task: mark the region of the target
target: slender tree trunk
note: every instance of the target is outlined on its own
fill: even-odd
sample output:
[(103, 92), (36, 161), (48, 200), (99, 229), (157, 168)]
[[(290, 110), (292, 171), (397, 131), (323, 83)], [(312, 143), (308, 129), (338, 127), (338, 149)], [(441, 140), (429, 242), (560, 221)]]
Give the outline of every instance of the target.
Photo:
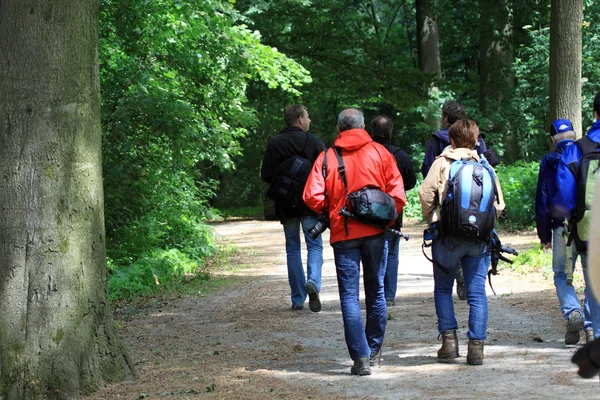
[[(479, 91), (479, 101), (480, 111), (485, 115), (490, 115), (497, 112), (496, 107), (500, 102), (509, 102), (514, 84), (514, 74), (512, 70), (513, 57), (511, 11), (507, 0), (480, 0), (480, 9), (481, 15), (480, 22)], [(502, 134), (505, 148), (504, 158), (509, 161), (516, 161), (519, 157), (519, 149), (517, 137), (510, 125), (509, 120), (501, 126), (491, 127), (489, 133)], [(496, 106), (489, 106), (490, 102)]]
[(418, 65), (420, 70), (425, 73), (434, 75), (437, 78), (441, 77), (441, 68), (439, 44), (438, 33), (437, 16), (434, 12), (435, 5), (433, 0), (416, 0), (417, 33), (418, 51)]
[[(439, 44), (438, 30), (435, 0), (416, 0), (417, 40), (418, 66), (421, 71), (435, 79), (441, 78), (441, 68)], [(429, 114), (425, 116), (425, 121), (434, 131), (440, 128), (441, 124), (439, 109), (436, 106)], [(427, 87), (429, 97), (438, 90), (434, 81)]]
[(582, 115), (581, 111), (582, 105), (581, 91), (582, 39), (583, 6), (581, 0), (552, 0), (551, 5), (550, 50), (550, 120), (548, 124), (558, 118), (566, 118), (572, 122), (577, 138), (582, 136)]
[(98, 70), (98, 1), (40, 0), (0, 0), (0, 172), (0, 236), (3, 244), (0, 259), (0, 399), (75, 399), (109, 381), (115, 381), (131, 376), (133, 370), (115, 328), (107, 295), (107, 269), (106, 265), (101, 160), (100, 97)]

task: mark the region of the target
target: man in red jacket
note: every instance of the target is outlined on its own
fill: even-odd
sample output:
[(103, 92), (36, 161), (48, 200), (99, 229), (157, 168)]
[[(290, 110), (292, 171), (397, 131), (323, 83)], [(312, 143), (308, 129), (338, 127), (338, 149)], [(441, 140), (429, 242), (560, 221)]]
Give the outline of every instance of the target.
[[(331, 232), (330, 243), (333, 247), (346, 342), (351, 357), (354, 362), (350, 372), (355, 375), (371, 375), (370, 365), (374, 365), (381, 348), (386, 327), (387, 311), (384, 293), (384, 279), (387, 257), (387, 249), (383, 230), (339, 215), (346, 204), (346, 195), (368, 186), (378, 187), (394, 199), (399, 214), (406, 203), (402, 177), (397, 167), (394, 157), (381, 145), (373, 141), (364, 128), (364, 115), (357, 109), (346, 109), (339, 114), (337, 127), (339, 134), (334, 143), (343, 160), (348, 188), (343, 183), (334, 149), (328, 149), (317, 158), (305, 187), (303, 199), (307, 206), (317, 213), (328, 212)], [(366, 302), (367, 322), (364, 326), (360, 308), (359, 295), (360, 262), (364, 269), (363, 274)], [(323, 163), (326, 156), (326, 179), (323, 174)]]

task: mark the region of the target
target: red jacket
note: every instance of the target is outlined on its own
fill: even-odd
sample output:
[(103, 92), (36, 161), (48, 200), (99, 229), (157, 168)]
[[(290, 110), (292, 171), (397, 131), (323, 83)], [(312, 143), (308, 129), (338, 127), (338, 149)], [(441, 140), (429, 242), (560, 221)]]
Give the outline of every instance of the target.
[[(376, 186), (394, 198), (399, 214), (406, 203), (403, 180), (393, 155), (387, 151), (385, 147), (373, 141), (367, 132), (363, 129), (352, 129), (340, 133), (334, 143), (336, 147), (341, 148), (345, 167), (349, 193), (359, 190), (366, 186)], [(348, 218), (348, 235), (346, 235), (344, 224), (344, 217), (339, 215), (339, 211), (346, 205), (346, 190), (338, 170), (338, 161), (332, 148), (327, 150), (327, 181), (325, 182), (322, 171), (324, 152), (320, 154), (314, 164), (303, 193), (303, 199), (307, 206), (316, 212), (321, 213), (327, 204), (329, 209), (330, 225), (330, 243), (381, 234), (382, 230)], [(324, 194), (326, 185), (328, 195), (326, 200)]]

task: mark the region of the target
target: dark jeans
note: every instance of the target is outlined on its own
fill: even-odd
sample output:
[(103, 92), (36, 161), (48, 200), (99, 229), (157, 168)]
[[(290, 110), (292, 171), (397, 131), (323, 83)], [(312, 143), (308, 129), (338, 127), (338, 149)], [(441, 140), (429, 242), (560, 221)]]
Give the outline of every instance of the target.
[[(378, 235), (338, 242), (332, 244), (334, 255), (344, 327), (345, 339), (350, 355), (353, 360), (370, 357), (371, 352), (379, 351), (383, 342), (387, 319), (387, 311), (384, 293), (384, 278), (387, 260), (387, 244), (382, 233)], [(360, 265), (361, 261), (363, 266), (363, 279), (366, 302), (366, 328), (361, 314), (359, 296)]]

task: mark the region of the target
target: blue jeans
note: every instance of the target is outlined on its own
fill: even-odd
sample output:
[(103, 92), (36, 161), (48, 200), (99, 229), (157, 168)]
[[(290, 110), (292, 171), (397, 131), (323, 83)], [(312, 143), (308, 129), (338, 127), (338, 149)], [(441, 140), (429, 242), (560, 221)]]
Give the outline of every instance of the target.
[[(566, 256), (566, 241), (563, 235), (564, 227), (558, 227), (553, 231), (552, 258), (552, 265), (554, 276), (554, 283), (562, 314), (564, 319), (567, 321), (573, 311), (578, 311), (585, 317), (584, 328), (586, 330), (592, 328), (587, 292), (585, 293), (584, 304), (584, 311), (581, 310), (580, 302), (575, 290), (574, 286), (567, 285), (566, 280), (565, 268)], [(578, 254), (574, 242), (572, 248), (572, 265), (574, 271)]]
[(387, 263), (384, 283), (385, 299), (387, 300), (394, 301), (396, 296), (398, 275), (399, 255), (399, 249), (400, 237), (387, 232), (386, 231), (385, 236), (388, 246), (388, 250)]
[[(387, 311), (384, 293), (384, 278), (387, 259), (386, 255), (387, 245), (383, 234), (339, 242), (332, 244), (334, 255), (344, 327), (345, 339), (350, 356), (353, 360), (370, 357), (371, 352), (376, 352), (380, 350), (384, 337), (387, 319)], [(363, 279), (366, 302), (366, 328), (363, 322), (360, 306), (359, 295), (360, 265), (361, 261), (363, 266)]]
[[(321, 277), (323, 261), (323, 256), (322, 235), (316, 239), (312, 239), (309, 230), (315, 226), (318, 221), (318, 216), (314, 215), (310, 215), (289, 220), (282, 222), (286, 241), (286, 253), (288, 274), (288, 278), (291, 290), (291, 300), (293, 304), (303, 305), (307, 296), (305, 288), (308, 279), (313, 282), (320, 292), (321, 286)], [(307, 277), (305, 277), (301, 254), (300, 224), (302, 226), (307, 250)]]
[(450, 329), (458, 329), (458, 325), (455, 317), (452, 293), (456, 270), (461, 264), (467, 288), (467, 301), (470, 307), (468, 324), (469, 328), (467, 335), (470, 339), (486, 340), (486, 333), (488, 314), (488, 306), (485, 288), (487, 274), (491, 259), (487, 242), (481, 241), (463, 240), (448, 236), (433, 241), (432, 252), (432, 259), (449, 270), (449, 274), (434, 265), (434, 297), (436, 312), (438, 319), (438, 329), (440, 333)]
[[(596, 340), (600, 339), (600, 305), (593, 293), (590, 286), (588, 274), (588, 259), (587, 254), (581, 254), (581, 259), (584, 275), (584, 279), (586, 286), (584, 291), (585, 297), (588, 303), (589, 311), (589, 318), (591, 321), (592, 327), (594, 330), (594, 336)], [(587, 321), (587, 314), (586, 319)]]

